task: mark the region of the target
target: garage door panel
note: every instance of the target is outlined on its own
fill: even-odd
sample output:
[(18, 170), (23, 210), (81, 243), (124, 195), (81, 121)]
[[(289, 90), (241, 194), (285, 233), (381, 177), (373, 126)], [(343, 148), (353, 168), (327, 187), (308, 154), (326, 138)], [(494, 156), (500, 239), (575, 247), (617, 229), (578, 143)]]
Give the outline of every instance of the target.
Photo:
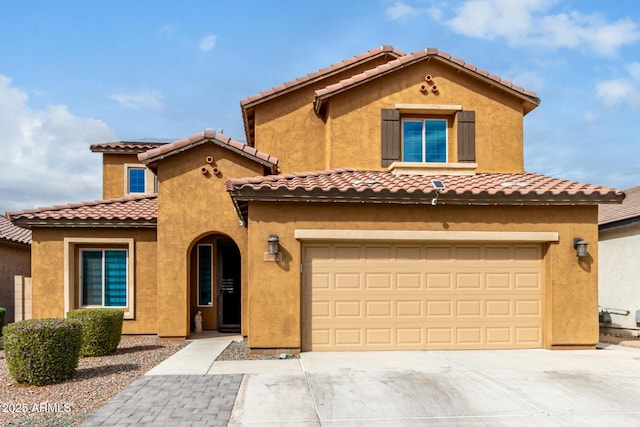
[(542, 301), (541, 248), (535, 245), (493, 245), (489, 244), (449, 246), (443, 245), (326, 245), (303, 246), (303, 350), (352, 350), (512, 348), (537, 348), (542, 346)]
[(436, 273), (428, 272), (427, 271), (426, 276), (427, 289), (444, 289), (449, 290), (453, 288), (453, 274), (449, 272)]
[(361, 287), (361, 274), (357, 273), (336, 273), (335, 278), (334, 285), (336, 290), (345, 289), (357, 289)]
[(382, 301), (365, 301), (366, 313), (367, 318), (390, 318), (392, 315), (392, 305), (391, 301), (384, 300)]
[(365, 275), (365, 289), (392, 289), (392, 273), (369, 273)]

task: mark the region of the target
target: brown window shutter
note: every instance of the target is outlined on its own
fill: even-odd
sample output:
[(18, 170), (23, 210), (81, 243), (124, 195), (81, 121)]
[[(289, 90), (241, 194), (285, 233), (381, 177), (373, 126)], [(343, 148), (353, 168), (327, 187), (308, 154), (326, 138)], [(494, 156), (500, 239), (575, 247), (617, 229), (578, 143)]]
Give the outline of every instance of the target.
[(386, 167), (395, 161), (400, 160), (400, 114), (398, 110), (394, 109), (381, 109), (382, 123), (381, 146), (382, 162), (382, 166)]
[(475, 149), (475, 111), (460, 111), (457, 113), (458, 125), (458, 162), (476, 162)]

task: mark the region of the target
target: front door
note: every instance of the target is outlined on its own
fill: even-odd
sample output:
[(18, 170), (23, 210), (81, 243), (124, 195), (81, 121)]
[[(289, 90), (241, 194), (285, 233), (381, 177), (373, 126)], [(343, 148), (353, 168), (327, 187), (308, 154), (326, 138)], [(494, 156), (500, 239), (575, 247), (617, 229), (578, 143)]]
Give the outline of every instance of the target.
[(218, 263), (217, 267), (218, 311), (218, 330), (224, 332), (240, 332), (241, 312), (241, 271), (240, 252), (236, 245), (233, 241), (223, 241), (219, 240), (217, 243)]

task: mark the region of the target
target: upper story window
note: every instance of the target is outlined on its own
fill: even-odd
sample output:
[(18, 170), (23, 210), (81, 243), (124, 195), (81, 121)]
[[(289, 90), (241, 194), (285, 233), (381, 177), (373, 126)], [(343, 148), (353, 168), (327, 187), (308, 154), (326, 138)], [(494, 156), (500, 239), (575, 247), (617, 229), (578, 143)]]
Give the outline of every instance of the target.
[(144, 194), (157, 194), (157, 177), (151, 170), (140, 164), (136, 163), (124, 163), (124, 195), (135, 194), (133, 195)]
[[(381, 167), (389, 167), (394, 164), (412, 164), (423, 163), (425, 167), (430, 167), (428, 163), (440, 163), (449, 165), (462, 164), (467, 164), (471, 167), (477, 167), (476, 161), (475, 134), (475, 111), (462, 111), (462, 106), (450, 105), (397, 104), (397, 109), (381, 109)], [(405, 116), (401, 118), (401, 111)]]
[(128, 193), (145, 193), (145, 168), (135, 167), (130, 167), (127, 172), (128, 178)]
[(439, 162), (443, 163), (447, 162), (447, 119), (404, 119), (402, 122), (402, 161), (407, 162)]

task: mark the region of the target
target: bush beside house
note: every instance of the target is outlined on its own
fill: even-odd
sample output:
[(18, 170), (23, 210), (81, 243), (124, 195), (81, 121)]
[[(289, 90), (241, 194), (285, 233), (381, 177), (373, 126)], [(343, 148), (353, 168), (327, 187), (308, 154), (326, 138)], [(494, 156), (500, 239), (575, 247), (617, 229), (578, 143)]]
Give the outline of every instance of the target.
[(49, 319), (33, 319), (9, 324), (2, 329), (6, 362), (10, 374), (18, 383), (27, 383), (40, 386), (50, 384), (58, 383), (75, 376), (80, 354), (82, 331), (81, 321), (70, 319), (47, 318)]
[(83, 357), (88, 356), (101, 356), (110, 354), (114, 352), (119, 344), (121, 339), (124, 312), (118, 309), (104, 308), (96, 308), (94, 309), (80, 309), (72, 311), (68, 313), (68, 318), (79, 320), (82, 324), (82, 339), (81, 354)]

